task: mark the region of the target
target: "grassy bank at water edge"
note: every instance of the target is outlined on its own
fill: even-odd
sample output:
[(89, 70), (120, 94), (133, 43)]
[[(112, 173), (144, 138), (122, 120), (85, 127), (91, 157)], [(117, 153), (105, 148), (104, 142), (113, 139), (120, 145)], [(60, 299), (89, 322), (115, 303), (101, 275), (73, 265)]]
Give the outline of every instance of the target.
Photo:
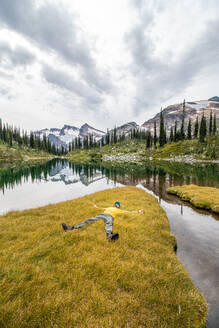
[(2, 141), (0, 141), (0, 162), (3, 161), (7, 161), (12, 162), (10, 161), (18, 160), (22, 161), (23, 160), (40, 159), (45, 158), (49, 160), (50, 159), (54, 158), (54, 155), (53, 155), (41, 150), (37, 150), (27, 147), (20, 147), (16, 144), (12, 146), (14, 147), (9, 147), (6, 143), (2, 143)]
[(188, 201), (196, 207), (198, 208), (210, 210), (215, 213), (219, 214), (219, 189), (210, 187), (202, 187), (195, 185), (185, 185), (183, 186), (176, 186), (168, 188), (167, 191), (168, 193), (173, 194), (178, 196), (182, 199), (186, 201)]
[[(124, 187), (103, 191), (74, 200), (20, 212), (12, 212), (0, 217), (0, 327), (38, 328), (43, 327), (86, 327), (90, 328), (127, 327), (173, 328), (204, 327), (207, 309), (205, 300), (193, 284), (188, 274), (177, 258), (174, 249), (176, 243), (175, 238), (170, 232), (167, 216), (154, 197), (135, 187)], [(145, 214), (127, 213), (117, 217), (114, 223), (114, 232), (119, 232), (121, 238), (114, 242), (107, 242), (103, 222), (99, 221), (80, 229), (65, 233), (60, 226), (62, 221), (73, 224), (95, 215), (101, 211), (93, 207), (94, 203), (101, 207), (109, 207), (117, 200), (121, 201), (121, 209), (134, 210), (141, 208), (145, 209)]]
[(204, 143), (200, 143), (197, 139), (180, 141), (171, 143), (168, 143), (162, 147), (158, 147), (157, 149), (149, 149), (145, 152), (147, 157), (152, 157), (155, 159), (174, 159), (178, 157), (186, 157), (181, 159), (181, 161), (185, 160), (187, 156), (199, 160), (215, 160), (219, 159), (219, 136), (215, 136), (213, 137), (208, 137)]

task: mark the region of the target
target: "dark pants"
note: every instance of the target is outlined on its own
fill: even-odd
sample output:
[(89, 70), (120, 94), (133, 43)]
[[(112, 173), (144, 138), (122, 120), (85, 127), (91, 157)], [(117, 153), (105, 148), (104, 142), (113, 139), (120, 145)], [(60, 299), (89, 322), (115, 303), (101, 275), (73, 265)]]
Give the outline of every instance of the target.
[(113, 217), (109, 214), (102, 213), (94, 217), (88, 219), (78, 224), (74, 225), (74, 229), (78, 229), (89, 223), (94, 223), (94, 222), (99, 220), (103, 220), (105, 224), (105, 228), (107, 235), (107, 236), (112, 234), (113, 232)]

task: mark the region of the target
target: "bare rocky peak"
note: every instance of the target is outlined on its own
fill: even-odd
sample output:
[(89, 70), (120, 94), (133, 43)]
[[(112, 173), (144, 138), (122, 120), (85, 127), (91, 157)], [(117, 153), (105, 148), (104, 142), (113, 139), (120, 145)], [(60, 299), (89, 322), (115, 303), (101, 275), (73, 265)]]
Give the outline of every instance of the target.
[(214, 96), (214, 97), (208, 99), (208, 101), (219, 102), (219, 97), (218, 96)]
[[(219, 97), (214, 97), (207, 100), (202, 100), (190, 102), (185, 102), (185, 127), (191, 118), (193, 125), (198, 115), (200, 121), (203, 111), (208, 121), (209, 120), (211, 109), (213, 113), (216, 113), (217, 118), (219, 121)], [(176, 121), (178, 122), (178, 126), (180, 126), (182, 120), (183, 114), (183, 103), (178, 104), (174, 104), (169, 106), (162, 110), (165, 125), (167, 129), (167, 132), (170, 132), (171, 126), (174, 126)], [(160, 111), (155, 116), (142, 124), (142, 128), (143, 127), (152, 131), (153, 133), (154, 125), (155, 120), (158, 128), (159, 127), (160, 119)]]
[(100, 137), (106, 134), (105, 133), (105, 132), (94, 128), (89, 125), (86, 122), (84, 125), (83, 124), (79, 130), (79, 133), (81, 137), (84, 137), (89, 135), (93, 135), (95, 137)]
[[(135, 129), (139, 128), (139, 124), (138, 126), (136, 122), (129, 122), (127, 123), (122, 125), (118, 127), (116, 127), (116, 131), (118, 135), (121, 134), (123, 134), (124, 132), (125, 135), (129, 133), (134, 129)], [(114, 129), (112, 129), (108, 132), (113, 133)]]

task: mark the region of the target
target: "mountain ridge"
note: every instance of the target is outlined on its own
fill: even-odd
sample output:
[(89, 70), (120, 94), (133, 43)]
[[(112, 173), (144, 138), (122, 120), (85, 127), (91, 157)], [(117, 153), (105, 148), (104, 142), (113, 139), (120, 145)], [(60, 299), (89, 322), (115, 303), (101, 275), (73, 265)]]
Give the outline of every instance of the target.
[[(79, 128), (72, 125), (66, 124), (61, 128), (47, 128), (40, 130), (34, 132), (34, 134), (39, 136), (42, 138), (44, 134), (50, 140), (52, 144), (59, 148), (63, 146), (66, 147), (76, 138), (83, 139), (88, 136), (92, 136), (98, 142), (107, 132), (97, 129), (93, 127), (87, 123), (85, 123)], [(214, 96), (206, 100), (189, 101), (185, 102), (185, 127), (188, 123), (189, 119), (191, 119), (193, 125), (197, 117), (201, 120), (203, 111), (206, 117), (207, 121), (209, 121), (211, 111), (216, 114), (217, 118), (217, 124), (219, 125), (219, 96)], [(180, 124), (182, 120), (183, 116), (183, 103), (179, 103), (168, 106), (162, 110), (164, 121), (165, 126), (168, 134), (172, 126), (174, 126), (176, 121)], [(158, 130), (160, 119), (160, 111), (153, 117), (146, 121), (140, 126), (134, 121), (128, 122), (117, 127), (115, 127), (118, 135), (121, 134), (127, 135), (134, 129), (143, 129), (150, 130), (153, 134), (154, 126), (154, 122), (156, 122)], [(113, 134), (114, 129), (106, 130), (111, 134)]]
[[(193, 126), (195, 122), (197, 116), (200, 122), (203, 112), (208, 122), (209, 121), (211, 112), (216, 113), (218, 125), (219, 123), (219, 97), (215, 96), (206, 100), (191, 101), (185, 102), (185, 125), (186, 127), (190, 118)], [(182, 120), (183, 116), (183, 102), (178, 104), (170, 105), (163, 109), (162, 112), (164, 120), (164, 123), (168, 133), (170, 133), (170, 129), (174, 126), (176, 121), (180, 124)], [(154, 127), (154, 122), (156, 122), (158, 128), (160, 121), (160, 111), (152, 118), (144, 122), (141, 126), (148, 130), (153, 131)], [(179, 129), (179, 124), (178, 127)]]

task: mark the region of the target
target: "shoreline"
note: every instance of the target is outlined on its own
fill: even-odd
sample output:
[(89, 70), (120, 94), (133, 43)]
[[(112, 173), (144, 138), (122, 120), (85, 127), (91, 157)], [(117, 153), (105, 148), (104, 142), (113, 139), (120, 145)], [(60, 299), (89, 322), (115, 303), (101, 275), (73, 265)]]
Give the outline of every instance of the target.
[[(3, 302), (4, 310), (2, 319), (7, 327), (33, 322), (37, 318), (40, 327), (51, 321), (58, 326), (99, 326), (108, 327), (113, 322), (116, 326), (127, 325), (133, 326), (148, 325), (163, 326), (167, 324), (172, 327), (186, 327), (189, 319), (193, 327), (199, 327), (205, 324), (207, 312), (207, 302), (192, 282), (190, 277), (175, 254), (176, 238), (171, 234), (168, 218), (155, 197), (137, 187), (122, 187), (98, 192), (72, 200), (28, 210), (16, 212), (11, 212), (1, 218), (2, 241), (0, 251), (4, 251), (1, 258), (2, 274), (4, 278), (2, 286), (6, 292), (5, 298), (10, 298), (10, 303), (14, 310), (13, 313)], [(123, 209), (130, 210), (145, 208), (145, 214), (126, 214), (116, 217), (114, 224), (114, 231), (120, 234), (119, 240), (114, 243), (107, 242), (102, 222), (96, 223), (74, 231), (66, 233), (61, 230), (61, 222), (68, 222), (73, 210), (75, 216), (83, 219), (100, 213), (97, 209), (93, 207), (94, 202), (99, 207), (107, 207), (116, 199), (120, 199)], [(21, 288), (23, 297), (12, 297)], [(7, 273), (9, 268), (12, 276), (8, 277)], [(81, 317), (81, 309), (87, 314)], [(95, 320), (92, 314), (95, 310)], [(72, 223), (77, 219), (71, 218)], [(25, 310), (22, 303), (26, 304)], [(77, 304), (76, 308), (71, 304)]]
[(174, 195), (175, 195), (184, 201), (186, 201), (193, 205), (194, 207), (199, 209), (203, 209), (209, 212), (211, 212), (217, 215), (219, 215), (219, 189), (210, 187), (202, 187), (195, 185), (189, 184), (191, 185), (177, 186), (171, 187), (167, 189), (167, 193)]

